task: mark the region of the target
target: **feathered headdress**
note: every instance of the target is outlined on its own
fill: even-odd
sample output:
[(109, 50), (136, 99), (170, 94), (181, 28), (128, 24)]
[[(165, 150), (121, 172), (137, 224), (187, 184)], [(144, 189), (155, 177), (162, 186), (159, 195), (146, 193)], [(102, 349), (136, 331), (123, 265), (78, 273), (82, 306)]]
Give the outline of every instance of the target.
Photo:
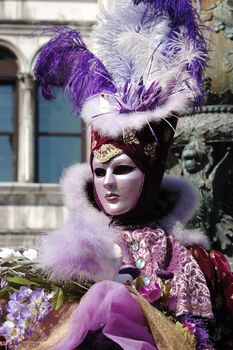
[(174, 113), (179, 114), (192, 104), (198, 105), (203, 95), (202, 86), (202, 73), (207, 61), (206, 45), (198, 26), (199, 18), (190, 0), (118, 0), (112, 14), (103, 9), (98, 24), (95, 28), (93, 36), (95, 44), (95, 55), (88, 50), (79, 33), (69, 28), (62, 28), (54, 30), (56, 35), (47, 43), (41, 52), (34, 71), (42, 89), (43, 96), (47, 99), (53, 98), (52, 90), (53, 86), (62, 86), (69, 94), (75, 110), (89, 124), (101, 133), (116, 137), (123, 133), (125, 129), (139, 130), (146, 124), (166, 118)]

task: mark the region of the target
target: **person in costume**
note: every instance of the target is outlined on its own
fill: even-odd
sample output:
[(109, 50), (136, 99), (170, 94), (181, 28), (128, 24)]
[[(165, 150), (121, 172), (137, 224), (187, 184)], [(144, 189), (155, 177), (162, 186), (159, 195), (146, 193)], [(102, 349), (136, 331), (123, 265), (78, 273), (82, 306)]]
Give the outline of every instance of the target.
[[(232, 309), (232, 275), (228, 265), (222, 254), (206, 251), (209, 242), (201, 232), (184, 229), (185, 222), (193, 215), (197, 204), (196, 193), (185, 180), (163, 177), (168, 153), (179, 117), (188, 108), (199, 105), (202, 97), (202, 75), (207, 59), (206, 45), (198, 26), (198, 15), (189, 0), (164, 1), (158, 0), (118, 0), (112, 12), (103, 10), (98, 25), (94, 30), (95, 54), (88, 50), (79, 33), (69, 28), (55, 29), (56, 34), (42, 50), (35, 68), (35, 73), (46, 99), (53, 98), (53, 87), (61, 87), (69, 94), (75, 110), (92, 130), (90, 165), (75, 165), (65, 171), (62, 181), (62, 185), (69, 214), (67, 221), (63, 227), (45, 235), (39, 248), (39, 267), (53, 281), (66, 282), (70, 280), (94, 282), (92, 286), (70, 316), (71, 321), (66, 335), (50, 348), (55, 350), (92, 349), (159, 350), (178, 349), (214, 349), (219, 340), (214, 338), (216, 309), (213, 296), (217, 288), (228, 318)], [(227, 331), (220, 339), (231, 345)]]

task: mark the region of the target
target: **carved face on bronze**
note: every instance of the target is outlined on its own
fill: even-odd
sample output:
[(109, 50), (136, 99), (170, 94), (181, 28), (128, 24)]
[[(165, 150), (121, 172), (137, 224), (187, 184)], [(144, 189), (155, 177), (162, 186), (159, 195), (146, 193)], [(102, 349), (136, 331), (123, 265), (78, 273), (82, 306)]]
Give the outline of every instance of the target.
[(144, 174), (136, 165), (130, 157), (125, 154), (121, 154), (113, 158), (105, 163), (101, 163), (95, 156), (93, 159), (93, 171), (95, 192), (100, 205), (107, 214), (113, 216), (118, 216), (127, 213), (135, 207), (141, 194), (144, 182)]
[(185, 147), (182, 153), (182, 157), (183, 167), (188, 173), (193, 174), (197, 172), (202, 170), (206, 165), (208, 161), (207, 154), (207, 148), (201, 143), (195, 142), (191, 142)]

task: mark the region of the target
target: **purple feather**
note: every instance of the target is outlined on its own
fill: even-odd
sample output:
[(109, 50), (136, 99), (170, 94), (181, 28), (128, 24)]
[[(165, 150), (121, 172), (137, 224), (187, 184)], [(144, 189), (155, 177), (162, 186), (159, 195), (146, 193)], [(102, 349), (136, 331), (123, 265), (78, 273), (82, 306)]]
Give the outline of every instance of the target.
[[(180, 32), (181, 27), (185, 27), (186, 31), (186, 35), (189, 40), (192, 41), (195, 46), (202, 54), (201, 56), (193, 60), (187, 68), (190, 74), (196, 81), (198, 85), (200, 92), (199, 96), (196, 100), (196, 105), (201, 105), (203, 98), (203, 92), (202, 83), (203, 71), (207, 64), (207, 49), (206, 45), (205, 40), (200, 30), (201, 27), (204, 27), (196, 10), (193, 8), (191, 0), (133, 0), (134, 5), (137, 5), (141, 3), (147, 5), (152, 9), (158, 14), (159, 13), (166, 17), (170, 18), (170, 25), (171, 29), (169, 35), (171, 39)], [(163, 54), (166, 55), (169, 49), (168, 47), (164, 50)], [(169, 40), (168, 45), (169, 47)]]
[(199, 31), (196, 21), (198, 16), (196, 10), (192, 6), (191, 0), (133, 0), (133, 4), (137, 5), (141, 3), (147, 4), (154, 8), (156, 12), (168, 16), (172, 19), (172, 29), (177, 28), (181, 26), (185, 26), (188, 34), (191, 39), (196, 39), (196, 35)]
[(52, 30), (51, 34), (56, 34), (44, 47), (40, 54), (34, 69), (34, 73), (41, 87), (43, 97), (48, 100), (53, 98), (53, 87), (62, 87), (64, 91), (68, 92), (76, 113), (79, 113), (85, 100), (90, 97), (99, 93), (106, 92), (115, 92), (116, 90), (111, 76), (100, 60), (93, 55), (87, 48), (79, 32), (66, 27), (58, 27)]

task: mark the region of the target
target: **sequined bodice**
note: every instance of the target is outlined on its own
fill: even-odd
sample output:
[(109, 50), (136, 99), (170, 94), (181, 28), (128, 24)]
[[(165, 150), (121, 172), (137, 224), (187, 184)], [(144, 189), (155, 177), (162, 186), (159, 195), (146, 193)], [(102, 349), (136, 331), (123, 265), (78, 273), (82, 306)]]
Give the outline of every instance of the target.
[(122, 239), (120, 244), (123, 254), (123, 264), (136, 266), (140, 271), (145, 285), (149, 286), (151, 282), (157, 280), (157, 275), (165, 271), (175, 274), (171, 280), (171, 289), (170, 296), (168, 300), (168, 307), (178, 315), (189, 313), (206, 317), (212, 317), (212, 311), (210, 299), (210, 294), (204, 276), (199, 267), (196, 261), (190, 253), (179, 241), (175, 240), (173, 236), (167, 236), (165, 232), (159, 228), (153, 229), (147, 227), (133, 231), (122, 231), (121, 234)]
[(168, 241), (166, 236), (163, 230), (159, 229), (152, 230), (147, 228), (142, 229), (144, 230), (136, 230), (132, 232), (128, 231), (124, 232), (123, 235), (124, 246), (123, 251), (123, 263), (127, 265), (128, 264), (135, 264), (136, 267), (141, 270), (141, 276), (144, 280), (145, 285), (149, 285), (151, 281), (155, 279), (157, 272), (164, 269), (168, 263), (167, 259), (168, 257), (167, 251), (168, 247)]

